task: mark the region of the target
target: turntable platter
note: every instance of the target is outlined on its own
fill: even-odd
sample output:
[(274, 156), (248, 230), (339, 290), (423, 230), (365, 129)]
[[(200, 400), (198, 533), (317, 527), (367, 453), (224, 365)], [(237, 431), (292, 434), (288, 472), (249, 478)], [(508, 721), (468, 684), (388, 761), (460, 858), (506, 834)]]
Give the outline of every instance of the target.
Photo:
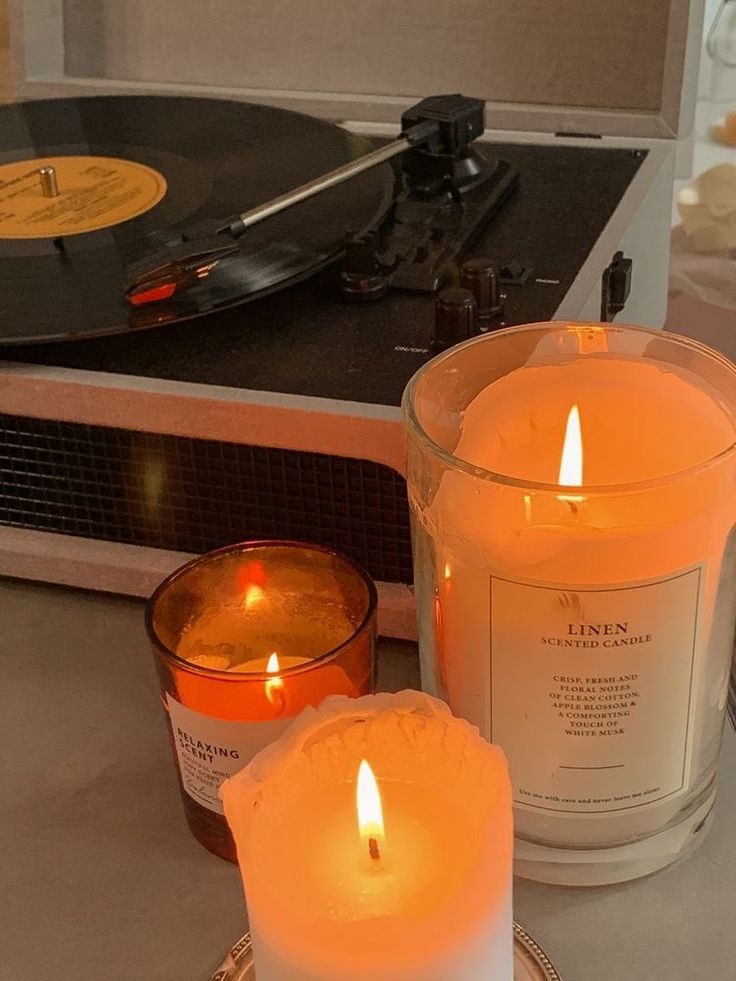
[[(189, 98), (106, 96), (20, 103), (0, 108), (0, 345), (110, 334), (187, 319), (243, 302), (288, 285), (324, 267), (341, 253), (346, 231), (361, 232), (383, 217), (393, 198), (395, 176), (388, 164), (374, 169), (247, 230), (237, 254), (222, 261), (202, 289), (180, 300), (154, 305), (154, 310), (131, 308), (124, 296), (126, 268), (183, 228), (208, 220), (220, 221), (262, 203), (370, 151), (371, 142), (324, 121), (284, 110), (239, 102)], [(45, 185), (41, 169), (52, 166), (57, 188)]]

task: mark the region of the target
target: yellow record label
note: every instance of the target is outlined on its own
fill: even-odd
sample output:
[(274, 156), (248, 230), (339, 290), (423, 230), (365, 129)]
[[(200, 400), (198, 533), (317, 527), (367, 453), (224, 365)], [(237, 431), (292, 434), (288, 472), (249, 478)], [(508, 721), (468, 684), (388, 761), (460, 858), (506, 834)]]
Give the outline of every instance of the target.
[[(57, 156), (24, 160), (0, 165), (0, 239), (30, 239), (54, 237), (94, 231), (116, 225), (141, 215), (156, 205), (165, 195), (168, 186), (162, 174), (146, 165), (123, 159), (91, 155), (87, 156)], [(53, 173), (44, 175), (43, 168), (53, 168)]]

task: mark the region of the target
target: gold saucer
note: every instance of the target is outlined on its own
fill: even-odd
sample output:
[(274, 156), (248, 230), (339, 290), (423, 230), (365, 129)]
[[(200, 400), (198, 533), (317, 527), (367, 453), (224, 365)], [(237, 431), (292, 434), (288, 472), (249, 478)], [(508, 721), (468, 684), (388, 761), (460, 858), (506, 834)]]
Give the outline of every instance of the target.
[[(562, 981), (562, 978), (543, 950), (523, 928), (514, 922), (514, 981)], [(208, 981), (256, 981), (256, 976), (252, 953), (250, 934), (245, 934), (230, 950), (218, 969), (211, 975)]]

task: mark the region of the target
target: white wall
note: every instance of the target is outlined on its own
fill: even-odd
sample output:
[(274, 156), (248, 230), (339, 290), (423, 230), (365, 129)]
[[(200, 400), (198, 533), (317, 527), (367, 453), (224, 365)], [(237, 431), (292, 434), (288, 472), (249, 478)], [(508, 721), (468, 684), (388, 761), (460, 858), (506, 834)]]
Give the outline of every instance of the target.
[[(698, 98), (705, 101), (734, 102), (732, 108), (736, 110), (736, 68), (725, 68), (721, 65), (714, 65), (705, 48), (705, 39), (721, 5), (721, 0), (706, 0), (703, 41), (698, 90)], [(733, 38), (729, 54), (731, 59), (736, 61), (736, 2), (731, 1), (724, 15), (731, 30)]]

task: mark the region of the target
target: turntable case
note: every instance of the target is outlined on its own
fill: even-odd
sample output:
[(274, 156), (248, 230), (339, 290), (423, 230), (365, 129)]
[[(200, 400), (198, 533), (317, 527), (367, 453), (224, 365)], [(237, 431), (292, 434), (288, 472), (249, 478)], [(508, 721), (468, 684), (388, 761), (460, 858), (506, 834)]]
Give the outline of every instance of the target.
[(269, 0), (17, 0), (2, 0), (10, 17), (13, 95), (22, 98), (118, 91), (205, 94), (274, 104), (333, 119), (395, 123), (402, 110), (430, 92), (464, 91), (487, 100), (489, 129), (671, 138), (687, 135), (692, 122), (703, 0), (564, 0), (559, 4), (543, 0), (401, 0)]
[[(197, 94), (273, 104), (340, 121), (361, 132), (392, 133), (402, 110), (432, 92), (461, 91), (487, 99), (487, 138), (526, 143), (638, 148), (648, 152), (644, 163), (557, 312), (559, 318), (598, 319), (601, 269), (617, 248), (634, 257), (644, 289), (625, 307), (624, 321), (661, 326), (665, 307), (671, 194), (675, 153), (692, 127), (703, 0), (562, 0), (453, 0), (304, 0), (12, 0), (0, 0), (0, 95), (20, 99), (108, 93)], [(7, 479), (0, 508), (0, 573), (143, 595), (189, 552), (205, 550), (249, 533), (314, 538), (349, 550), (383, 583), (383, 632), (411, 635), (413, 622), (407, 603), (411, 562), (400, 422), (396, 405), (368, 405), (44, 366), (18, 363), (0, 366), (0, 450)], [(163, 520), (148, 523), (114, 498), (127, 493), (110, 475), (126, 467), (142, 500), (162, 461), (170, 461), (179, 478)], [(5, 16), (11, 37), (2, 39)]]

